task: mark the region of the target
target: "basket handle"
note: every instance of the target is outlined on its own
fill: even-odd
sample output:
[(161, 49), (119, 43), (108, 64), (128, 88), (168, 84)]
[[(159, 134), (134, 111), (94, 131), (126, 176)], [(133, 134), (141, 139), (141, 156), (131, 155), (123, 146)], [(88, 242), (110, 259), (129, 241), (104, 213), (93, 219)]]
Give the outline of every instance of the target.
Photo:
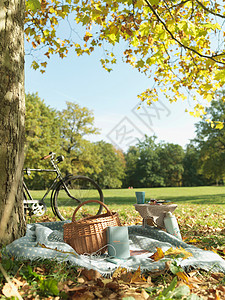
[[(72, 218), (72, 222), (76, 222), (75, 217), (75, 216), (77, 212), (80, 208), (81, 207), (86, 204), (88, 203), (95, 202), (103, 206), (106, 210), (108, 214), (112, 216), (113, 215), (112, 213), (106, 205), (102, 202), (98, 200), (86, 200), (88, 201), (84, 201), (84, 202), (79, 204), (76, 208), (73, 214)], [(87, 219), (85, 218), (83, 219), (81, 220), (83, 220)]]

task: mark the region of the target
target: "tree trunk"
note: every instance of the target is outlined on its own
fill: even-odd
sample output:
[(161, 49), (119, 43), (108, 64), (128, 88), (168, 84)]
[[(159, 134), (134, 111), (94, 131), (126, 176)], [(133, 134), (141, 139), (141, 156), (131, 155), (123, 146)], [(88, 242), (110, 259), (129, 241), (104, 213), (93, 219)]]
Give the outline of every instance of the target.
[(24, 135), (25, 102), (24, 87), (24, 33), (23, 29), (24, 17), (24, 0), (1, 0), (0, 3), (0, 175), (0, 246), (5, 245), (22, 236), (25, 232), (25, 224), (23, 212), (22, 191), (22, 181)]

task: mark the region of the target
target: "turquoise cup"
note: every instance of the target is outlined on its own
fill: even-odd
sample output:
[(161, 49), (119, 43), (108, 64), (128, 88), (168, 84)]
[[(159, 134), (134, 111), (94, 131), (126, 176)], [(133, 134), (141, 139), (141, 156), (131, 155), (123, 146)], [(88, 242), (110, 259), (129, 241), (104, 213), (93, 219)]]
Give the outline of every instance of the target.
[(136, 196), (137, 204), (144, 204), (145, 202), (145, 192), (135, 192)]

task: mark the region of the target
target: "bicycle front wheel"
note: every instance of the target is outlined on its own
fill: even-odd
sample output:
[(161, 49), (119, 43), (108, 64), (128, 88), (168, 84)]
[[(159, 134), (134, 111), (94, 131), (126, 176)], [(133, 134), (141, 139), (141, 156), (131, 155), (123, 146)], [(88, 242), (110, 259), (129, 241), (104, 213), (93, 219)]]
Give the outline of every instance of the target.
[[(61, 220), (66, 220), (71, 219), (74, 211), (77, 206), (81, 203), (88, 200), (98, 200), (104, 203), (104, 199), (102, 191), (98, 184), (89, 177), (81, 176), (71, 176), (66, 178), (59, 182), (55, 189), (52, 199), (52, 207), (53, 211), (57, 217)], [(84, 205), (79, 212), (78, 218), (79, 218), (95, 214), (100, 214), (102, 210), (102, 206), (97, 204)]]

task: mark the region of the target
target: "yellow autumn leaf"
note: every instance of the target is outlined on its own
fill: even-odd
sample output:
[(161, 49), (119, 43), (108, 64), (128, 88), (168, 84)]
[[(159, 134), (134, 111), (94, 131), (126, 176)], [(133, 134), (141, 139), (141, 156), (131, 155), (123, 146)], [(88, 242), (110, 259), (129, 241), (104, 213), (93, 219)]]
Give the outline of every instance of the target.
[(170, 248), (165, 252), (165, 256), (170, 255), (178, 255), (182, 254), (182, 258), (185, 259), (191, 256), (193, 256), (192, 253), (191, 253), (187, 251), (181, 247), (179, 248), (175, 248), (175, 249), (171, 247), (172, 248)]
[(142, 276), (140, 266), (138, 268), (132, 276), (130, 283), (141, 282), (146, 281), (146, 279)]
[(127, 269), (126, 268), (118, 267), (115, 271), (112, 276), (114, 278), (120, 277), (122, 273), (123, 274), (126, 274), (127, 273)]
[(164, 257), (164, 254), (162, 249), (158, 247), (157, 246), (157, 250), (152, 256), (148, 257), (152, 259), (155, 261), (157, 261)]
[(187, 274), (184, 272), (179, 272), (181, 271), (177, 272), (176, 274), (178, 277), (179, 278), (186, 282), (187, 283), (189, 283), (189, 279)]
[(221, 129), (219, 130), (223, 129), (224, 125), (223, 122), (218, 122), (215, 127), (215, 129)]
[(211, 102), (213, 98), (214, 97), (210, 94), (209, 94), (204, 98), (209, 102)]
[(193, 239), (189, 240), (189, 243), (197, 243), (199, 241), (196, 239)]

